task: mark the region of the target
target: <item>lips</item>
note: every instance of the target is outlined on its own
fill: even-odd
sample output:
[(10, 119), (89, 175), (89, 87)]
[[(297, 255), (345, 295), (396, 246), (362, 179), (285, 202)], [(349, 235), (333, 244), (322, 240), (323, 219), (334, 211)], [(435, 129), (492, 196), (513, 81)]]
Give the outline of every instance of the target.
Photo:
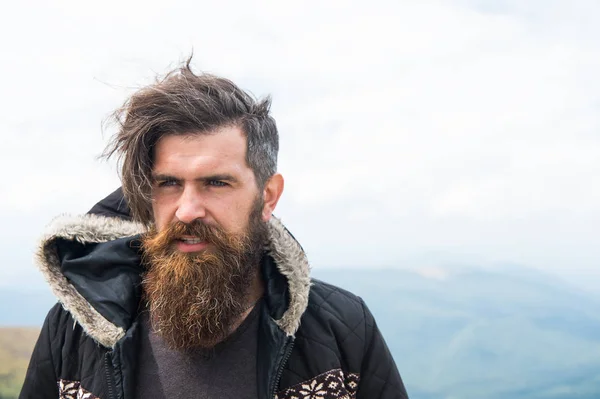
[(180, 237), (175, 240), (178, 250), (185, 253), (193, 253), (202, 251), (207, 248), (208, 242), (197, 237), (185, 236), (187, 237)]
[(179, 238), (179, 241), (183, 242), (183, 243), (192, 245), (194, 244), (198, 244), (204, 241), (198, 238)]

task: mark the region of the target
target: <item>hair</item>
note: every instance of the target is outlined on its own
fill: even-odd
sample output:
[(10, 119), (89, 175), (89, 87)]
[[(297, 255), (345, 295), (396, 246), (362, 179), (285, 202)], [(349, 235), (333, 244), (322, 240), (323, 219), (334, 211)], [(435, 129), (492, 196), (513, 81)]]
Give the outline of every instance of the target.
[(275, 121), (270, 114), (271, 98), (257, 99), (227, 79), (206, 73), (195, 74), (190, 67), (191, 56), (184, 64), (169, 72), (162, 78), (157, 78), (155, 83), (136, 91), (110, 118), (117, 124), (118, 130), (104, 150), (103, 156), (108, 159), (116, 153), (121, 164), (122, 189), (131, 211), (133, 219), (149, 226), (153, 219), (151, 202), (152, 172), (154, 161), (154, 148), (160, 139), (168, 135), (183, 135), (212, 134), (221, 127), (234, 126), (241, 128), (247, 139), (246, 163), (253, 171), (259, 190), (263, 189), (266, 183), (276, 172), (279, 146), (278, 133)]

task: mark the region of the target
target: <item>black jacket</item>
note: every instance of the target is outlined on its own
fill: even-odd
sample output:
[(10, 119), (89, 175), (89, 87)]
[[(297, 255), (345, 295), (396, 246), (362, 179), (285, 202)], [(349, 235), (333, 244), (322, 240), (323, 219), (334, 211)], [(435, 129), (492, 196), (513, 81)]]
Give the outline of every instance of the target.
[[(37, 263), (60, 301), (49, 312), (34, 350), (20, 396), (21, 399), (70, 398), (133, 399), (136, 387), (137, 350), (139, 343), (138, 307), (140, 303), (140, 275), (143, 270), (137, 237), (143, 230), (141, 226), (131, 221), (120, 191), (116, 190), (83, 217), (61, 217), (52, 223), (38, 250)], [(344, 290), (309, 277), (309, 266), (303, 250), (278, 219), (271, 218), (269, 250), (261, 261), (266, 290), (260, 311), (257, 369), (259, 399), (276, 398), (345, 398), (376, 399), (408, 398), (396, 366), (369, 310), (360, 298)]]

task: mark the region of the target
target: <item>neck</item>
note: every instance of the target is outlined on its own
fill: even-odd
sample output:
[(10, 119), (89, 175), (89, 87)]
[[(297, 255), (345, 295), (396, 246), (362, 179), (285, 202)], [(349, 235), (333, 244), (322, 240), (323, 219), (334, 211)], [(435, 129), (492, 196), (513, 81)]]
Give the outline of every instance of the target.
[(262, 277), (262, 275), (259, 270), (255, 275), (251, 286), (249, 292), (247, 300), (247, 308), (240, 316), (238, 320), (232, 327), (231, 333), (237, 329), (253, 310), (256, 304), (263, 295), (264, 293), (264, 283)]

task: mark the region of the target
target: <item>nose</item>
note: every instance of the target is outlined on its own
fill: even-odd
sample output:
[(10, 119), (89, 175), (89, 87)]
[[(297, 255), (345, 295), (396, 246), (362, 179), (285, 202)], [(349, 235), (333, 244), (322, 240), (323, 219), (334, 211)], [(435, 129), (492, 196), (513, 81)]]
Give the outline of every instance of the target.
[(180, 196), (177, 210), (174, 216), (181, 222), (188, 224), (197, 219), (203, 219), (206, 215), (206, 209), (201, 195), (192, 188), (186, 187)]

